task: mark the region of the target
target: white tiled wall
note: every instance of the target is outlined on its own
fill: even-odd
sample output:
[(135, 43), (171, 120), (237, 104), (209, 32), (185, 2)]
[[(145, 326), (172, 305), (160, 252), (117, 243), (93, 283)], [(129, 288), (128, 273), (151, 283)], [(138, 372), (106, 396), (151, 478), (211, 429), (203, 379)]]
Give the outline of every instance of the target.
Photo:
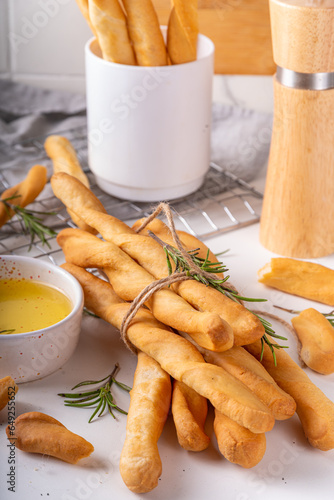
[[(78, 8), (75, 0), (0, 0), (0, 77), (28, 83), (47, 88), (55, 88), (84, 93), (85, 88), (84, 77), (84, 44), (91, 36), (90, 31)], [(272, 77), (215, 76), (214, 85), (214, 100), (230, 104), (235, 104), (263, 111), (272, 111), (273, 102), (272, 95)]]

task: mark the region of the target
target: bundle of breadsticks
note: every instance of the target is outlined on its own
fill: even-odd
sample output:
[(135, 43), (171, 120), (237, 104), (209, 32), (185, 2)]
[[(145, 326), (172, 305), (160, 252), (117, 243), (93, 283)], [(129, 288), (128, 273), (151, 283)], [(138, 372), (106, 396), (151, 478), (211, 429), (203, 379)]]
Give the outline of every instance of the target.
[[(192, 279), (175, 282), (166, 287), (169, 272), (164, 251), (157, 241), (149, 236), (148, 229), (166, 242), (175, 245), (170, 229), (160, 220), (154, 219), (145, 228), (139, 220), (131, 227), (109, 214), (91, 191), (73, 176), (60, 172), (52, 176), (51, 183), (54, 193), (75, 216), (97, 231), (99, 237), (81, 229), (63, 229), (57, 239), (67, 262), (62, 266), (75, 276), (82, 285), (86, 307), (121, 331), (123, 340), (137, 355), (137, 365), (127, 421), (127, 432), (120, 463), (120, 472), (125, 483), (133, 492), (144, 493), (156, 487), (161, 473), (161, 464), (157, 443), (167, 417), (170, 403), (179, 443), (187, 450), (200, 451), (209, 446), (210, 439), (205, 430), (205, 421), (209, 403), (215, 410), (214, 431), (220, 451), (227, 460), (246, 468), (255, 466), (263, 458), (266, 447), (265, 433), (272, 429), (275, 421), (288, 419), (297, 412), (306, 437), (311, 445), (322, 450), (334, 448), (334, 404), (311, 381), (299, 366), (282, 350), (277, 351), (277, 366), (275, 366), (270, 349), (265, 349), (261, 364), (261, 339), (265, 331), (259, 319), (241, 304), (233, 301), (218, 291)], [(208, 250), (204, 244), (185, 232), (176, 231), (186, 251), (197, 248), (200, 256), (206, 259)], [(101, 279), (86, 269), (100, 269), (108, 279)], [(218, 260), (210, 252), (211, 261)], [(157, 279), (161, 286), (155, 287)], [(139, 295), (143, 300), (137, 304)]]
[(130, 65), (151, 66), (164, 66), (170, 63), (175, 64), (187, 63), (196, 60), (197, 54), (198, 21), (197, 0), (173, 0), (167, 31), (167, 44), (165, 42), (154, 6), (151, 0), (77, 0), (78, 6), (89, 25), (99, 44), (104, 59), (111, 62)]

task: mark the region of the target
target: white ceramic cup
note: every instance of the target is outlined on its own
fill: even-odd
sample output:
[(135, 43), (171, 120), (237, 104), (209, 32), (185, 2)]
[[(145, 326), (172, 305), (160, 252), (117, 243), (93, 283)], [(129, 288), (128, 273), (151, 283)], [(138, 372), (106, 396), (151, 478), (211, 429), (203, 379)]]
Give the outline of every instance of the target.
[(173, 199), (187, 195), (199, 188), (209, 168), (213, 70), (214, 62), (214, 43), (203, 35), (199, 35), (197, 60), (189, 63), (157, 67), (130, 66), (108, 62), (102, 59), (96, 39), (90, 39), (85, 46), (88, 137), (88, 157), (90, 169), (94, 173), (98, 185), (106, 192), (120, 198), (138, 201), (159, 201)]

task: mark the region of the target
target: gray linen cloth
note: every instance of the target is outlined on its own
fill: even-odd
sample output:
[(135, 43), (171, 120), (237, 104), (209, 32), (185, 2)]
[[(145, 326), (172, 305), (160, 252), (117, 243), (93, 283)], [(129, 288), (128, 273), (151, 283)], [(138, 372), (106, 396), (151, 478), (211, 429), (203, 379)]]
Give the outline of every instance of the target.
[[(56, 133), (64, 134), (68, 130), (86, 126), (86, 107), (85, 96), (63, 91), (42, 89), (7, 80), (0, 80), (0, 166), (7, 166), (21, 159), (27, 162), (33, 161), (37, 153), (33, 147), (31, 151), (26, 148), (20, 153), (20, 144), (29, 139)], [(222, 167), (249, 182), (267, 162), (271, 135), (272, 115), (213, 102), (212, 117), (211, 150), (211, 159)]]

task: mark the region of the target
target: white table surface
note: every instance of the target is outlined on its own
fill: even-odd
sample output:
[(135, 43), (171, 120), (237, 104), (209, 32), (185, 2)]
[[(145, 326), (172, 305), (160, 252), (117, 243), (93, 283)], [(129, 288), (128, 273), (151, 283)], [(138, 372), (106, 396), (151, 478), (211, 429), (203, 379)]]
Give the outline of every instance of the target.
[[(60, 370), (44, 379), (20, 385), (16, 400), (16, 415), (30, 411), (44, 412), (59, 420), (72, 431), (81, 435), (95, 446), (94, 454), (75, 465), (70, 465), (53, 458), (16, 451), (16, 494), (7, 490), (6, 475), (9, 471), (7, 442), (5, 432), (8, 416), (6, 407), (0, 414), (0, 499), (5, 500), (14, 498), (21, 500), (43, 499), (72, 500), (76, 499), (123, 500), (138, 498), (166, 500), (175, 499), (198, 500), (223, 498), (227, 500), (288, 500), (297, 499), (310, 500), (319, 496), (323, 500), (333, 498), (333, 481), (334, 451), (322, 452), (311, 447), (305, 440), (297, 415), (286, 421), (276, 422), (274, 429), (267, 434), (267, 448), (264, 458), (256, 467), (247, 470), (230, 463), (220, 455), (212, 429), (212, 411), (208, 412), (207, 431), (212, 438), (210, 447), (203, 452), (193, 453), (183, 450), (177, 443), (173, 421), (169, 418), (159, 442), (159, 448), (163, 466), (162, 476), (156, 489), (144, 495), (136, 495), (127, 489), (120, 476), (118, 465), (125, 434), (126, 416), (118, 413), (115, 421), (108, 414), (88, 425), (90, 410), (64, 407), (62, 399), (56, 393), (69, 392), (70, 388), (82, 380), (103, 378), (112, 370), (117, 361), (120, 365), (119, 380), (131, 386), (135, 367), (135, 358), (122, 344), (117, 331), (101, 320), (86, 315), (83, 319), (80, 341), (74, 355)], [(289, 308), (304, 309), (312, 305), (322, 312), (328, 312), (331, 308), (267, 288), (257, 282), (257, 271), (275, 255), (263, 248), (259, 242), (259, 224), (250, 226), (206, 241), (214, 252), (230, 249), (224, 258), (233, 283), (243, 295), (265, 298), (269, 301), (258, 306), (264, 310), (278, 314), (286, 320), (291, 319), (291, 315), (273, 308), (273, 304)], [(334, 400), (334, 375), (322, 376), (306, 368), (306, 372), (328, 397)], [(296, 339), (279, 324), (274, 322), (275, 331), (288, 337), (289, 351), (294, 359), (298, 361)], [(127, 410), (130, 396), (115, 387), (113, 391), (117, 403)], [(334, 269), (334, 255), (316, 261)]]

